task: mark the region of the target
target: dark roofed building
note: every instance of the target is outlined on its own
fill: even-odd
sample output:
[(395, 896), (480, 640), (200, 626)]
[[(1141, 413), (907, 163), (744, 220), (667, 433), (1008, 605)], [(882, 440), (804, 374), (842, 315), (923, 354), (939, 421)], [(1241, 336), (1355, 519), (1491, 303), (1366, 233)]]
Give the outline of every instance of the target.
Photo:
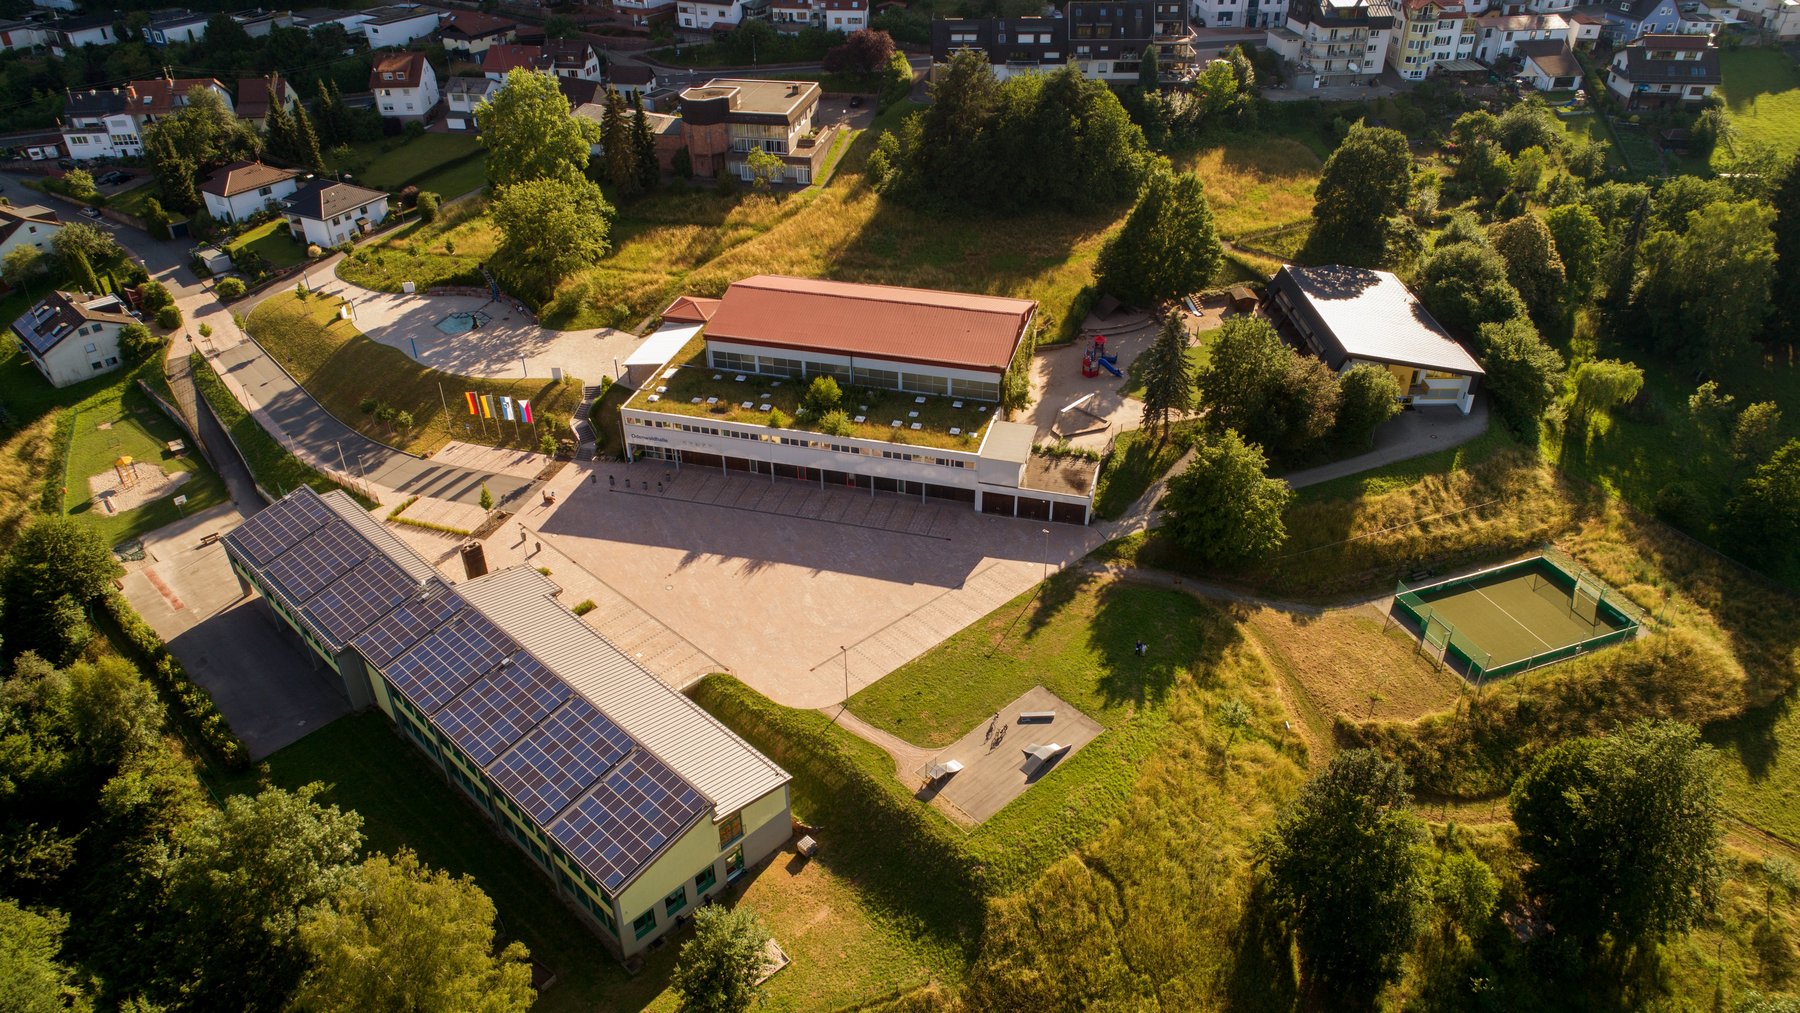
[(298, 96), (286, 80), (278, 71), (265, 76), (239, 79), (236, 106), (237, 115), (260, 129), (265, 127), (267, 118), (273, 108), (277, 105), (292, 112), (299, 102)]
[(384, 220), (388, 212), (388, 197), (386, 193), (349, 183), (315, 178), (294, 191), (283, 203), (291, 234), (299, 242), (328, 248), (353, 239)]
[(513, 42), (517, 39), (518, 23), (510, 19), (471, 10), (457, 10), (444, 14), (439, 21), (439, 32), (445, 49), (449, 52), (477, 56), (493, 45)]
[(1631, 109), (1657, 108), (1673, 105), (1698, 103), (1709, 97), (1722, 81), (1718, 52), (1712, 38), (1706, 35), (1644, 35), (1616, 51), (1607, 70), (1607, 87)]
[(1520, 75), (1528, 80), (1533, 87), (1541, 91), (1559, 91), (1580, 88), (1582, 83), (1582, 68), (1569, 43), (1561, 39), (1516, 42), (1514, 51), (1522, 60)]
[(1337, 372), (1362, 363), (1385, 367), (1397, 378), (1405, 400), (1416, 405), (1451, 405), (1468, 414), (1483, 370), (1474, 357), (1431, 316), (1397, 277), (1390, 272), (1335, 265), (1314, 267), (1283, 266), (1269, 283), (1262, 305), (1287, 341), (1315, 355)]
[(115, 369), (120, 366), (119, 332), (135, 322), (117, 296), (93, 296), (79, 292), (55, 291), (41, 300), (11, 325), (13, 333), (27, 356), (53, 386), (63, 387)]

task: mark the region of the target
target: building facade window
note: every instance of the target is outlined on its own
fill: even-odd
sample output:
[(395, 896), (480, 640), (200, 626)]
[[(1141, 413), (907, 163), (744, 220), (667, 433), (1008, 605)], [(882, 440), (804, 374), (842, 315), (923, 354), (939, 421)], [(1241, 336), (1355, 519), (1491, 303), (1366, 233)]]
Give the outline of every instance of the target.
[(687, 906), (688, 898), (685, 884), (677, 887), (664, 898), (663, 904), (666, 915), (672, 916)]
[(721, 850), (744, 836), (744, 829), (741, 811), (733, 814), (720, 822), (718, 826), (719, 834), (719, 845)]
[(645, 912), (634, 920), (632, 924), (635, 939), (641, 939), (656, 928), (656, 917), (653, 909)]
[(716, 870), (712, 865), (708, 865), (705, 869), (694, 878), (694, 887), (697, 896), (703, 896), (707, 890), (711, 889), (717, 883)]

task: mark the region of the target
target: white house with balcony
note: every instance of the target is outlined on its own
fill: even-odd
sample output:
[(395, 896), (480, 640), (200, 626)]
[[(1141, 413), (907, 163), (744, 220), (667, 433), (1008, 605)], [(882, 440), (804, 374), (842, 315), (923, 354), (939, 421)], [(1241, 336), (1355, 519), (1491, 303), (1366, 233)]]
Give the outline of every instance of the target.
[(1390, 44), (1394, 41), (1399, 20), (1391, 0), (1295, 0), (1288, 10), (1284, 24), (1268, 29), (1266, 45), (1289, 63), (1297, 89), (1370, 83), (1382, 73)]
[(1475, 27), (1464, 0), (1405, 0), (1398, 7), (1400, 21), (1393, 44), (1387, 49), (1387, 63), (1405, 80), (1422, 80), (1435, 69), (1463, 72), (1478, 70), (1471, 63), (1476, 40)]
[(119, 335), (124, 327), (136, 322), (116, 295), (94, 296), (81, 292), (55, 291), (40, 301), (12, 324), (12, 333), (27, 356), (53, 386), (64, 387), (120, 367)]
[(283, 203), (283, 212), (288, 222), (290, 233), (297, 242), (328, 248), (358, 237), (383, 221), (388, 215), (388, 194), (352, 184), (324, 179), (314, 179), (295, 190)]
[(371, 8), (362, 12), (368, 17), (360, 24), (371, 49), (403, 47), (438, 31), (442, 10), (415, 4), (403, 4)]
[(698, 31), (713, 30), (728, 30), (743, 22), (745, 5), (743, 0), (731, 0), (727, 2), (694, 2), (690, 0), (677, 0), (677, 18), (679, 27)]
[(222, 222), (239, 222), (267, 209), (280, 210), (281, 202), (293, 194), (297, 188), (298, 172), (255, 161), (238, 161), (214, 171), (199, 188), (208, 213), (214, 220)]
[(1484, 371), (1474, 357), (1434, 319), (1392, 272), (1336, 265), (1314, 267), (1283, 266), (1272, 279), (1265, 294), (1263, 308), (1287, 342), (1311, 353), (1339, 372), (1364, 363), (1387, 369), (1398, 381), (1404, 402), (1417, 406), (1449, 406), (1468, 414)]

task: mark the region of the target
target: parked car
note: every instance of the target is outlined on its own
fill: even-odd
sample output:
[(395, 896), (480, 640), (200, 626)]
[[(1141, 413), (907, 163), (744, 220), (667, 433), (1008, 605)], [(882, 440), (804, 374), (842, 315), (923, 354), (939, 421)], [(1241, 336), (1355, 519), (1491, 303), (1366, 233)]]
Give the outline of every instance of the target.
[(131, 179), (130, 175), (120, 171), (115, 170), (106, 173), (99, 177), (96, 181), (99, 185), (112, 185), (126, 182)]
[(82, 207), (79, 213), (85, 217), (93, 220), (98, 221), (102, 218), (100, 211), (96, 208), (92, 207)]
[(851, 108), (857, 108), (862, 106), (864, 102), (862, 95), (852, 95), (850, 98), (848, 103)]

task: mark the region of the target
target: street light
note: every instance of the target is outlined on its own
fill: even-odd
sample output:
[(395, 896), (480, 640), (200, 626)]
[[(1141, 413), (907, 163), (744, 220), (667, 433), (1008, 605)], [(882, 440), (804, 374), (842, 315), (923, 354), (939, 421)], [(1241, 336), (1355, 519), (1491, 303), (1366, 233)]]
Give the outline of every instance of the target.
[(1046, 527), (1041, 529), (1041, 533), (1045, 536), (1044, 561), (1044, 578), (1047, 582), (1050, 561), (1049, 542), (1049, 538), (1050, 530)]
[(848, 680), (847, 655), (847, 646), (841, 646), (840, 650), (843, 660), (843, 670), (845, 690), (844, 702), (843, 706), (847, 709), (847, 702), (850, 694)]

